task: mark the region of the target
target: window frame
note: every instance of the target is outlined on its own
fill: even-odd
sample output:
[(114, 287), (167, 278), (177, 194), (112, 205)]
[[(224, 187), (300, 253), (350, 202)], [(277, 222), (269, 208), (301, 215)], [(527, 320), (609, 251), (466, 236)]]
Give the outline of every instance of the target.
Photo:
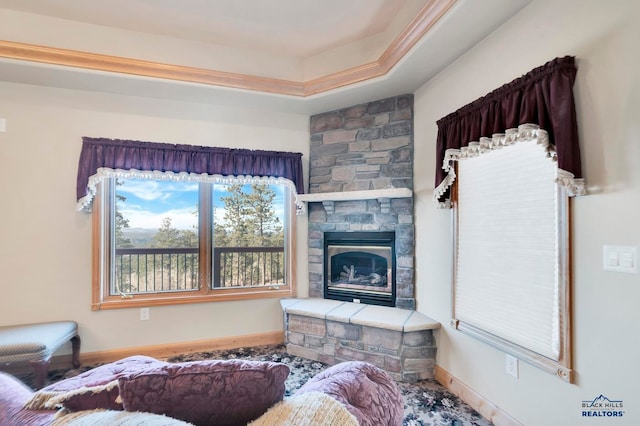
[[(200, 285), (198, 290), (140, 294), (124, 294), (119, 296), (110, 294), (111, 278), (110, 270), (112, 235), (111, 210), (115, 207), (115, 194), (112, 189), (115, 178), (104, 178), (97, 184), (92, 213), (92, 302), (91, 307), (93, 311), (112, 309), (130, 308), (239, 300), (295, 297), (296, 291), (295, 247), (296, 231), (296, 210), (293, 193), (289, 187), (285, 199), (285, 221), (283, 225), (285, 233), (285, 284), (276, 286), (213, 288), (211, 284), (213, 275), (211, 231), (199, 237), (199, 257), (205, 261), (199, 262), (199, 281)], [(199, 229), (210, 229), (208, 222), (212, 216), (211, 190), (203, 190), (201, 185), (199, 192)]]
[[(558, 295), (558, 315), (560, 340), (558, 360), (552, 359), (489, 332), (479, 327), (456, 318), (456, 293), (458, 260), (459, 232), (458, 223), (460, 208), (458, 201), (458, 184), (452, 186), (451, 198), (452, 212), (452, 233), (453, 237), (452, 252), (452, 275), (451, 300), (452, 316), (451, 325), (456, 329), (515, 357), (529, 363), (570, 383), (574, 383), (574, 376), (572, 368), (572, 338), (571, 329), (572, 325), (571, 296), (571, 246), (570, 242), (571, 216), (571, 202), (567, 188), (563, 185), (556, 183), (557, 197), (557, 208), (556, 215), (558, 223), (557, 238), (557, 246), (558, 252), (557, 261)], [(465, 179), (458, 175), (458, 161), (452, 164), (457, 179)]]

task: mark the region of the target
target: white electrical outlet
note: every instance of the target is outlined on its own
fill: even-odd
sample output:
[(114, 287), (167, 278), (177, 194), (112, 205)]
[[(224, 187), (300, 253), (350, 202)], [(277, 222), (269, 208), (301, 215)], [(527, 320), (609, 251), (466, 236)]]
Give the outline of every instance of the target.
[(149, 320), (149, 308), (141, 308), (140, 311), (140, 320), (144, 321), (145, 320)]
[(506, 358), (505, 369), (507, 373), (508, 374), (516, 378), (518, 378), (518, 359), (508, 354), (506, 354)]

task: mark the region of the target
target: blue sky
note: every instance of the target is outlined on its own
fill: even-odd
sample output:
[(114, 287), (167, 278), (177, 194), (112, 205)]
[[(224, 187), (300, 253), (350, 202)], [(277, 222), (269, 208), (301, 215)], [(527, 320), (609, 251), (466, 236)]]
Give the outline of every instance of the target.
[[(172, 226), (181, 229), (193, 229), (197, 224), (197, 216), (193, 213), (197, 210), (198, 200), (198, 182), (180, 182), (134, 179), (117, 179), (124, 184), (116, 186), (117, 193), (126, 197), (126, 201), (119, 204), (119, 210), (129, 222), (130, 228), (159, 228), (163, 219), (168, 216), (172, 218)], [(225, 185), (215, 184), (214, 189), (214, 217), (218, 223), (223, 222), (224, 212), (224, 204), (220, 198), (228, 194)], [(276, 213), (283, 222), (284, 212), (282, 208), (284, 197), (284, 187), (274, 186), (276, 193), (275, 203), (276, 207)]]

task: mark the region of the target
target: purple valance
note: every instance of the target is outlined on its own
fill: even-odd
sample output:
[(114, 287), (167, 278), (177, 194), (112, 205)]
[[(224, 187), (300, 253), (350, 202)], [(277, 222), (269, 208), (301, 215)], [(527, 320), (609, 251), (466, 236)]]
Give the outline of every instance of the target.
[(576, 179), (582, 177), (574, 96), (572, 90), (576, 74), (575, 58), (570, 55), (561, 58), (557, 58), (448, 115), (437, 121), (438, 129), (436, 155), (436, 173), (434, 197), (443, 204), (451, 197), (449, 187), (453, 182), (453, 176), (445, 160), (447, 150), (458, 150), (483, 137), (491, 138), (495, 134), (505, 133), (509, 129), (517, 128), (523, 124), (535, 124), (548, 133), (551, 147), (557, 156), (558, 168), (573, 175)]
[(247, 176), (283, 178), (292, 181), (298, 194), (304, 193), (301, 153), (239, 149), (158, 143), (100, 138), (83, 137), (83, 144), (80, 156), (77, 179), (77, 199), (81, 200), (90, 195), (88, 188), (90, 177), (95, 175), (99, 168), (186, 173), (229, 176)]

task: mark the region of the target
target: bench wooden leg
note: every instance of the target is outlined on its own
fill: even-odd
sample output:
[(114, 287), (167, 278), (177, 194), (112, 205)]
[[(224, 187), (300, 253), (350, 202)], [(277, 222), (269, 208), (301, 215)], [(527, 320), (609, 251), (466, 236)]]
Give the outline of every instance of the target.
[[(47, 381), (50, 364), (50, 359), (37, 361), (31, 361), (30, 363), (34, 369), (35, 376), (34, 379), (34, 387), (38, 389), (42, 388)], [(71, 340), (72, 348), (72, 363), (74, 368), (79, 368), (81, 364), (79, 359), (80, 353), (81, 340), (79, 336), (75, 335)]]
[(47, 378), (49, 369), (50, 360), (48, 358), (47, 360), (37, 361), (32, 361), (30, 362), (34, 369), (35, 374), (34, 383), (34, 388), (39, 389), (43, 387)]
[(81, 340), (79, 336), (77, 335), (71, 339), (72, 349), (72, 364), (74, 368), (79, 368), (80, 366), (80, 358), (79, 360), (80, 352)]

